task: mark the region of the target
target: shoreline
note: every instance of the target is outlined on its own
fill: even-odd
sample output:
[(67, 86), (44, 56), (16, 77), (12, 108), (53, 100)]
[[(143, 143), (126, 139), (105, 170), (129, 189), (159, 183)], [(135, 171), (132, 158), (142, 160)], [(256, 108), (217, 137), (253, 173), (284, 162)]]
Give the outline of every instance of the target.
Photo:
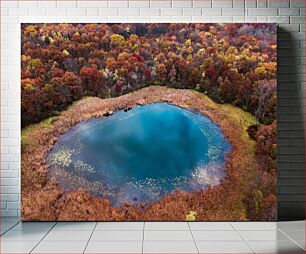
[[(247, 216), (242, 195), (250, 179), (255, 175), (258, 168), (254, 153), (254, 142), (246, 134), (245, 125), (257, 123), (255, 118), (248, 113), (238, 108), (224, 104), (217, 104), (204, 95), (192, 90), (151, 86), (119, 97), (107, 99), (102, 99), (95, 97), (86, 97), (75, 103), (56, 117), (28, 127), (22, 131), (22, 181), (21, 185), (22, 191), (22, 220), (57, 220), (68, 221), (72, 220), (109, 221), (165, 220), (178, 221), (185, 220), (186, 214), (190, 211), (197, 211), (196, 220), (246, 220)], [(119, 207), (113, 207), (109, 200), (94, 197), (82, 188), (67, 193), (60, 188), (55, 179), (48, 179), (49, 170), (45, 160), (48, 153), (61, 135), (81, 122), (100, 117), (102, 118), (112, 114), (118, 110), (128, 110), (134, 107), (157, 102), (165, 102), (206, 116), (219, 126), (232, 147), (225, 161), (226, 175), (220, 184), (208, 189), (190, 193), (178, 191), (146, 206), (126, 204)], [(229, 113), (235, 112), (233, 116)]]

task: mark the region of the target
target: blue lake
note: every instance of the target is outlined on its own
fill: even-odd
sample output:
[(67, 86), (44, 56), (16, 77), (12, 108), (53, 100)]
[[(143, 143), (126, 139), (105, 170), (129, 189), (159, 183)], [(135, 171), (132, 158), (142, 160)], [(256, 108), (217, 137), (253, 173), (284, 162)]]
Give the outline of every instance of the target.
[(145, 201), (150, 202), (158, 199), (176, 190), (194, 191), (217, 185), (225, 175), (224, 161), (231, 147), (220, 128), (207, 117), (197, 113), (166, 103), (155, 103), (142, 106), (138, 106), (126, 112), (122, 110), (116, 112), (111, 116), (100, 119), (93, 119), (79, 124), (62, 135), (48, 155), (47, 161), (50, 166), (50, 177), (55, 177), (63, 189), (70, 191), (80, 187), (85, 188), (95, 196), (107, 198), (116, 206), (126, 201), (137, 203)]

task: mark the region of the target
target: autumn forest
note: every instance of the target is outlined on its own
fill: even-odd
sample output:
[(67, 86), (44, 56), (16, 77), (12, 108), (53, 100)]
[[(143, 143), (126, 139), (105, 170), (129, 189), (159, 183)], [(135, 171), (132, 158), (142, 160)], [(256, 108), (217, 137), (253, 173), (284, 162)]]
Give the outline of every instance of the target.
[[(64, 24), (21, 24), (21, 111), (22, 133), (22, 217), (27, 220), (203, 220), (276, 220), (276, 137), (277, 133), (276, 116), (276, 71), (277, 65), (276, 24), (215, 24), (205, 23), (183, 24), (178, 23), (168, 24)], [(134, 204), (127, 202), (118, 207), (113, 206), (108, 200), (94, 195), (84, 187), (67, 191), (58, 184), (58, 179), (50, 176), (50, 170), (46, 162), (47, 155), (61, 136), (77, 124), (95, 118), (106, 117), (119, 110), (130, 110), (132, 107), (156, 102), (166, 102), (198, 112), (208, 117), (219, 126), (233, 148), (225, 161), (225, 177), (219, 184), (199, 191), (189, 192), (177, 190), (154, 202)], [(84, 172), (77, 176), (84, 182), (88, 180)], [(57, 174), (67, 175), (62, 169), (58, 169)]]

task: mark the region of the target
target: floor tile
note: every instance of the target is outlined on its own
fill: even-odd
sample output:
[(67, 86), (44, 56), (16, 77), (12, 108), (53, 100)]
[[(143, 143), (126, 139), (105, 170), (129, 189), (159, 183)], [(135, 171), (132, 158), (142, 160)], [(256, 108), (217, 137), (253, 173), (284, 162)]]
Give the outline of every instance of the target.
[(305, 231), (295, 230), (291, 230), (293, 231), (282, 231), (285, 235), (289, 236), (292, 240), (299, 244), (301, 247), (305, 249)]
[(40, 242), (33, 251), (32, 253), (83, 253), (84, 250), (86, 246), (87, 242)]
[(272, 223), (276, 225), (276, 227), (282, 230), (304, 230), (305, 232), (305, 221), (286, 221), (282, 222), (278, 222)]
[(94, 231), (90, 240), (91, 241), (136, 241), (142, 241), (143, 237), (143, 231)]
[(70, 230), (68, 231), (77, 230), (84, 230), (86, 231), (93, 230), (96, 224), (96, 222), (58, 222), (54, 227), (52, 230), (53, 231), (63, 231)]
[(70, 242), (87, 241), (88, 241), (92, 232), (93, 231), (75, 231), (77, 230), (69, 231), (53, 231), (53, 230), (49, 232), (43, 240), (44, 241), (62, 242), (66, 241)]
[(196, 242), (197, 241), (244, 241), (236, 231), (192, 231), (193, 236)]
[(200, 253), (253, 253), (252, 249), (243, 241), (239, 241), (241, 242), (198, 242), (196, 243)]
[(168, 230), (166, 231), (173, 230), (187, 230), (189, 231), (190, 229), (187, 222), (145, 222), (145, 230)]
[(0, 226), (2, 227), (0, 228), (7, 227), (11, 227), (19, 224), (18, 220), (16, 223), (16, 221), (14, 222), (2, 222)]
[(4, 234), (7, 230), (8, 232), (8, 229), (6, 228), (1, 228), (0, 231), (0, 235)]
[(284, 253), (289, 254), (300, 253), (304, 253), (304, 250), (297, 245), (290, 241), (278, 241), (252, 242), (253, 241), (249, 242), (250, 246), (254, 249), (256, 253)]
[(305, 240), (296, 240), (295, 242), (302, 248), (305, 250), (306, 249), (305, 244)]
[(37, 243), (36, 241), (34, 242), (1, 242), (1, 249), (0, 253), (28, 253), (34, 248)]
[(189, 223), (191, 230), (202, 230), (206, 231), (207, 230), (228, 231), (235, 230), (232, 225), (228, 222), (189, 222)]
[(126, 230), (130, 231), (135, 230), (143, 230), (144, 224), (144, 222), (99, 222), (96, 227), (95, 230), (118, 230), (118, 231), (122, 230)]
[(20, 222), (20, 218), (17, 218), (13, 217), (15, 218), (5, 217), (1, 217), (0, 219), (0, 223), (1, 225), (7, 223), (15, 224), (19, 222)]
[(268, 222), (269, 224), (273, 226), (274, 229), (278, 228), (277, 227), (277, 222), (275, 221), (271, 221), (273, 222)]
[(12, 225), (8, 224), (10, 225), (2, 225), (0, 226), (1, 232), (1, 234), (9, 230), (14, 226)]
[(1, 237), (1, 241), (12, 242), (30, 242), (39, 241), (45, 236), (47, 232), (33, 231), (9, 231), (2, 235)]
[(87, 247), (85, 253), (142, 253), (142, 243), (141, 241), (139, 242), (89, 242)]
[(269, 231), (261, 231), (257, 230), (259, 231), (239, 231), (239, 232), (243, 238), (247, 241), (275, 241), (290, 240), (285, 235), (277, 230)]
[(189, 241), (193, 241), (192, 235), (190, 231), (168, 231), (165, 230), (161, 231), (145, 231), (144, 234), (144, 240), (147, 241)]
[(2, 222), (0, 226), (1, 232), (1, 234), (9, 230), (14, 227), (14, 226), (19, 224), (19, 222), (17, 221), (13, 222)]
[(19, 223), (10, 230), (17, 231), (48, 231), (56, 224), (53, 222), (23, 222)]
[(283, 233), (287, 235), (294, 240), (305, 240), (305, 231), (302, 231), (293, 230), (289, 231), (282, 231)]
[(275, 230), (275, 226), (274, 228), (273, 225), (268, 222), (233, 222), (231, 223), (236, 230), (262, 230), (260, 231), (267, 230)]
[(156, 253), (186, 253), (190, 254), (194, 253), (198, 253), (197, 250), (195, 243), (193, 241), (185, 242), (177, 242), (179, 241), (171, 242), (146, 242), (145, 240), (143, 248), (143, 253), (151, 253), (149, 254)]

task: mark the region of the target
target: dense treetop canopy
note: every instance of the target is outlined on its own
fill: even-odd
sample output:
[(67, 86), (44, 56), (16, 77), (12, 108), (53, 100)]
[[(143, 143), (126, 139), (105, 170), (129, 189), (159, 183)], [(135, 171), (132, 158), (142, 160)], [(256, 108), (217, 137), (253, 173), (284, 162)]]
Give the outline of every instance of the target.
[(261, 122), (271, 123), (275, 116), (276, 94), (276, 24), (270, 24), (22, 24), (21, 45), (22, 52), (21, 61), (22, 71), (21, 75), (22, 101), (22, 126), (39, 121), (63, 109), (73, 101), (80, 99), (83, 95), (98, 96), (104, 98), (120, 95), (150, 85), (163, 85), (171, 87), (195, 89), (204, 93), (220, 103), (230, 103), (250, 112), (256, 116)]

